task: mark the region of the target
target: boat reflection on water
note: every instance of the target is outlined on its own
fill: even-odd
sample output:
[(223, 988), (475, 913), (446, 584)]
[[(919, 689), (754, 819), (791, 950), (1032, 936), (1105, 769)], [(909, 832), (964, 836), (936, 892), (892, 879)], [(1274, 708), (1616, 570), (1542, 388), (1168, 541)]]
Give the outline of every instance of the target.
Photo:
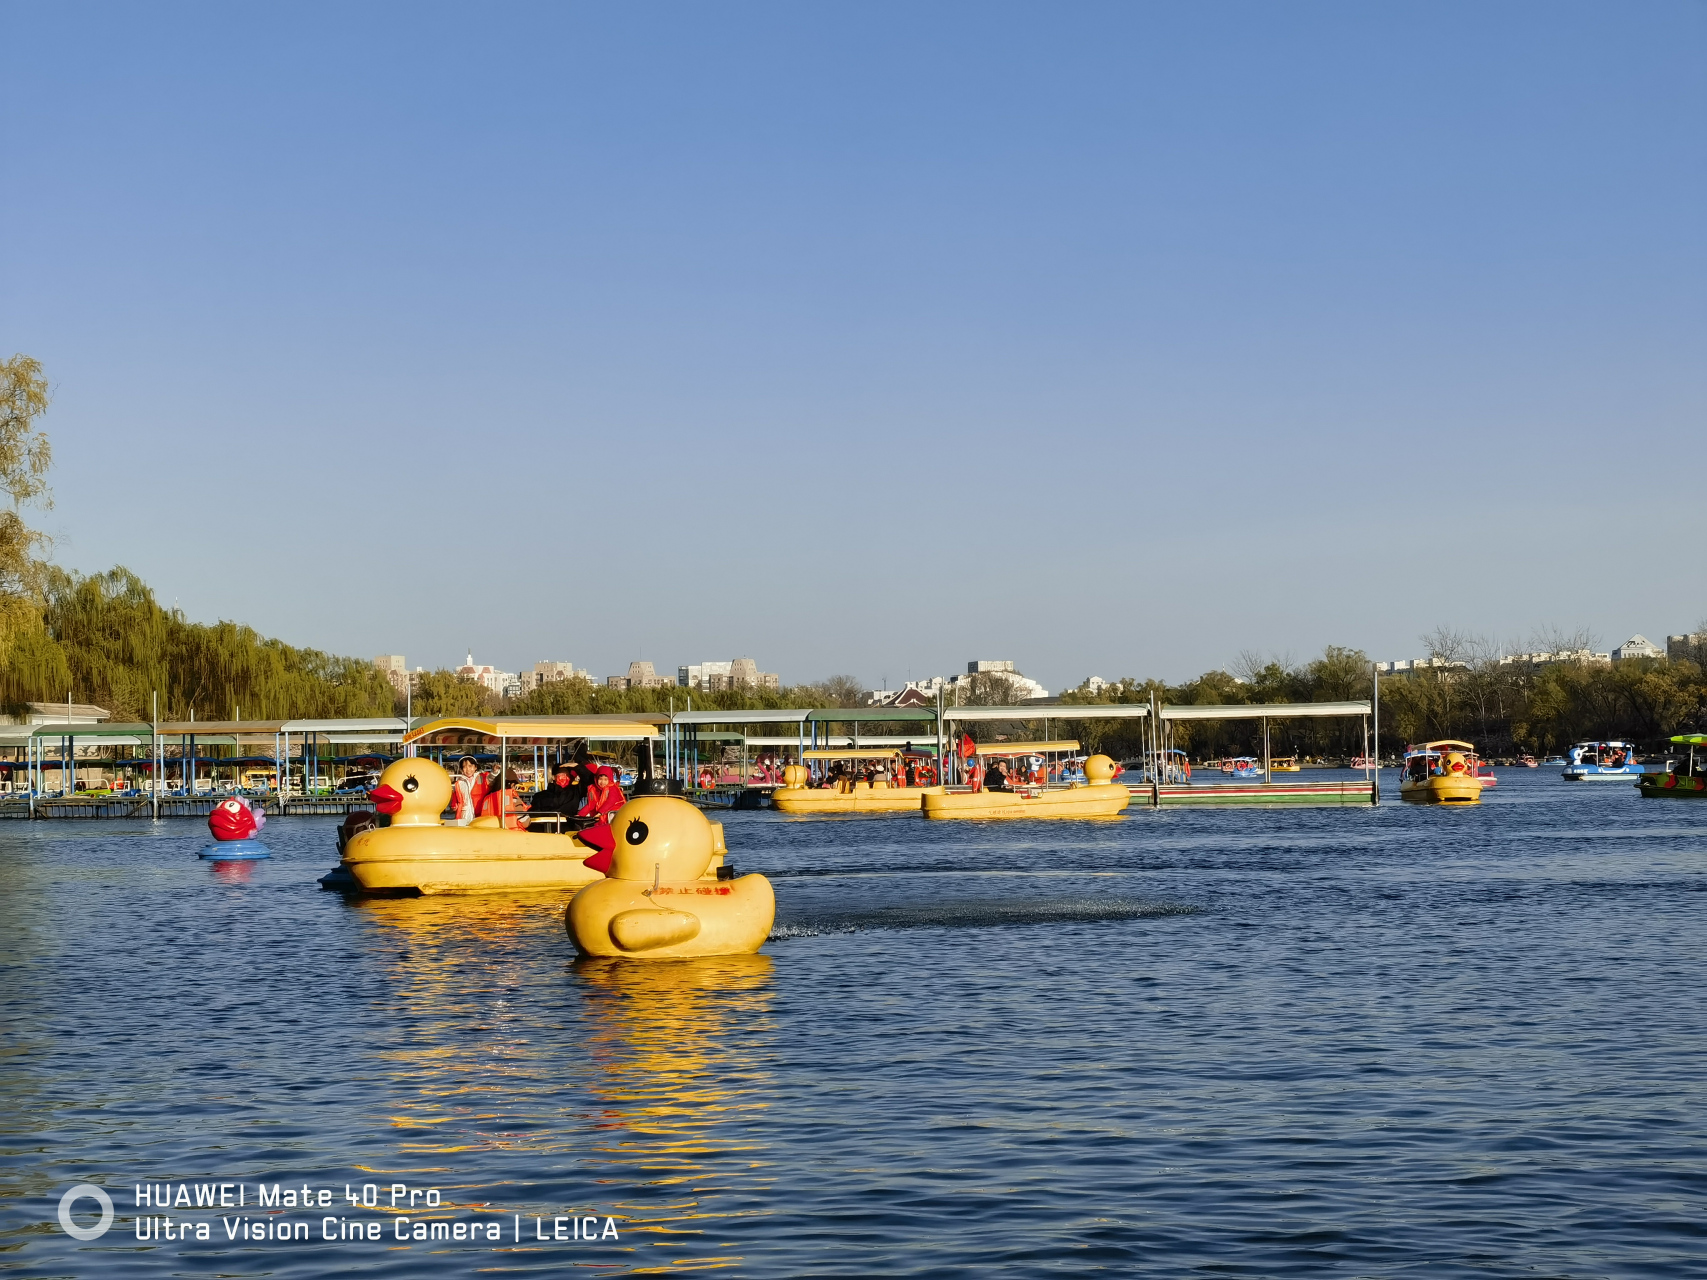
[(595, 1071), (587, 1086), (602, 1108), (589, 1119), (599, 1132), (582, 1159), (605, 1185), (630, 1188), (613, 1209), (626, 1217), (625, 1231), (668, 1253), (651, 1264), (673, 1270), (739, 1266), (745, 1259), (731, 1242), (751, 1235), (740, 1223), (773, 1200), (774, 1179), (756, 1118), (769, 1104), (768, 1042), (773, 1029), (771, 957), (761, 954), (651, 961), (586, 957), (573, 962), (573, 974), (586, 992), (585, 1054)]
[[(425, 1181), (431, 1169), (448, 1202), (490, 1205), (493, 1212), (615, 1214), (626, 1245), (670, 1253), (654, 1265), (702, 1268), (741, 1264), (741, 1256), (726, 1254), (730, 1220), (769, 1200), (772, 1179), (754, 1119), (769, 1106), (773, 962), (766, 954), (648, 961), (575, 957), (561, 925), (568, 894), (354, 900), (350, 905), (378, 926), (376, 941), (403, 942), (390, 956), (391, 1009), (410, 1011), (394, 1023), (376, 1055), (383, 1064), (397, 1170), (376, 1169), (388, 1181)], [(513, 1155), (519, 1152), (562, 1157), (564, 1204), (514, 1204)], [(538, 1006), (548, 1000), (562, 1009), (550, 1033), (543, 1035)]]
[(210, 860), (209, 864), (215, 881), (222, 884), (245, 884), (253, 877), (256, 861), (242, 861)]
[(652, 961), (586, 957), (573, 963), (574, 975), (587, 987), (591, 1028), (584, 1050), (598, 1073), (591, 1083), (592, 1092), (607, 1104), (607, 1124), (634, 1132), (675, 1137), (691, 1133), (709, 1137), (707, 1108), (715, 1112), (709, 1123), (719, 1123), (731, 1113), (764, 1108), (757, 1094), (764, 1080), (752, 1065), (752, 1039), (769, 1028), (772, 958), (759, 954)]

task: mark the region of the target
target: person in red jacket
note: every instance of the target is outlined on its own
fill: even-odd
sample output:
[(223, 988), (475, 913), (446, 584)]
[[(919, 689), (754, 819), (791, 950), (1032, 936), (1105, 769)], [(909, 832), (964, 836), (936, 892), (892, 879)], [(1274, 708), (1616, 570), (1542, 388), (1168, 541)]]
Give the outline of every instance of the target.
[(520, 799), (516, 790), (519, 780), (515, 770), (507, 770), (504, 776), (502, 789), (488, 790), (479, 802), (479, 817), (499, 817), (503, 826), (509, 828), (517, 828), (519, 817), (526, 812), (527, 807)]
[(612, 769), (600, 767), (596, 771), (579, 814), (596, 818), (596, 824), (579, 832), (577, 837), (584, 843), (592, 846), (598, 851), (584, 860), (586, 867), (608, 875), (613, 859), (615, 839), (610, 820), (626, 801)]
[(488, 787), (485, 775), (479, 771), (477, 763), (472, 756), (463, 756), (460, 762), (458, 774), (453, 778), (452, 812), (454, 825), (467, 826), (480, 812)]

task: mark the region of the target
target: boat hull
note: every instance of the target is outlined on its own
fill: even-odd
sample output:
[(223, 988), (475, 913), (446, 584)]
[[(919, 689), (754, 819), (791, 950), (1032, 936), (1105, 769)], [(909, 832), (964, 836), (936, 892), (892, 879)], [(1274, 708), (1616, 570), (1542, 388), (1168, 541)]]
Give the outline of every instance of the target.
[(763, 875), (751, 874), (730, 880), (702, 879), (697, 881), (659, 884), (607, 879), (579, 890), (565, 912), (565, 926), (577, 949), (585, 955), (602, 957), (677, 958), (755, 953), (768, 937), (776, 913), (773, 887)]
[(915, 813), (920, 811), (921, 797), (928, 794), (942, 794), (942, 788), (884, 788), (860, 789), (847, 793), (821, 788), (784, 787), (772, 792), (771, 806), (781, 812), (796, 815)]
[(1126, 786), (1105, 783), (1034, 793), (1015, 791), (948, 792), (934, 789), (923, 794), (921, 806), (924, 817), (934, 819), (997, 819), (1060, 818), (1080, 819), (1117, 816), (1131, 801), (1132, 793)]
[(1635, 785), (1644, 798), (1707, 799), (1707, 777), (1691, 777), (1670, 773), (1643, 776)]
[(1435, 776), (1420, 780), (1408, 780), (1401, 783), (1400, 793), (1403, 800), (1418, 803), (1461, 804), (1474, 804), (1479, 803), (1483, 787), (1481, 782), (1473, 777), (1455, 776)]
[(1567, 766), (1562, 772), (1563, 779), (1571, 781), (1627, 781), (1644, 776), (1646, 771), (1639, 765), (1610, 768), (1595, 766)]
[(577, 888), (603, 878), (599, 872), (585, 867), (584, 859), (596, 851), (569, 834), (545, 834), (495, 827), (422, 826), (384, 827), (363, 832), (350, 840), (341, 863), (364, 892), (392, 893), (412, 891), (424, 894), (455, 894)]

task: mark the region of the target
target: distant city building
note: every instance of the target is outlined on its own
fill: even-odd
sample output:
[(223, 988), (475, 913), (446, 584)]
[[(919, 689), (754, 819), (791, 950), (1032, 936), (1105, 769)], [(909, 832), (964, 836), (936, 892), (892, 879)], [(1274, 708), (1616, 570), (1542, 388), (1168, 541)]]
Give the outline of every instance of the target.
[(674, 682), (667, 677), (657, 675), (653, 662), (642, 660), (630, 662), (627, 678), (631, 688), (671, 687)]
[(709, 692), (738, 688), (749, 688), (774, 690), (780, 687), (779, 674), (758, 671), (755, 660), (744, 657), (724, 662), (713, 661), (679, 667), (676, 682), (681, 687), (696, 688)]
[(545, 684), (557, 681), (576, 679), (590, 679), (589, 674), (585, 669), (576, 669), (570, 661), (543, 661), (535, 663), (531, 670), (520, 674), (519, 681), (522, 694), (529, 693)]
[(966, 687), (970, 688), (972, 679), (978, 676), (992, 677), (1008, 683), (1018, 697), (1025, 700), (1046, 698), (1050, 696), (1047, 689), (1017, 671), (1012, 661), (979, 660), (968, 662), (966, 675), (948, 683), (957, 689), (963, 679), (966, 683)]
[(374, 667), (385, 675), (398, 693), (407, 694), (409, 690), (409, 674), (404, 655), (379, 655), (373, 659)]
[(704, 662), (699, 664), (679, 666), (677, 684), (682, 687), (705, 688), (708, 680), (714, 677), (728, 677), (732, 664), (730, 662)]
[(979, 660), (967, 663), (967, 674), (944, 678), (939, 676), (917, 681), (909, 681), (899, 690), (870, 690), (866, 695), (868, 705), (883, 706), (913, 706), (934, 705), (940, 690), (946, 703), (952, 705), (964, 699), (975, 677), (993, 678), (1010, 685), (1019, 701), (1049, 698), (1049, 690), (1017, 671), (1012, 661)]
[(671, 687), (676, 683), (665, 677), (657, 676), (653, 662), (643, 660), (630, 662), (627, 675), (607, 677), (606, 683), (608, 687), (624, 689)]
[(1541, 666), (1559, 663), (1578, 663), (1586, 665), (1608, 665), (1612, 660), (1612, 654), (1604, 652), (1595, 652), (1585, 648), (1581, 649), (1504, 655), (1499, 660), (1500, 665), (1524, 664), (1532, 666)]
[(457, 676), (467, 678), (503, 697), (519, 696), (523, 690), (520, 676), (515, 673), (505, 672), (489, 665), (474, 665), (471, 651), (464, 665), (456, 670)]
[(1661, 650), (1639, 634), (1633, 636), (1611, 653), (1611, 660), (1618, 661), (1639, 658), (1657, 659), (1664, 656)]
[(1095, 694), (1102, 692), (1110, 683), (1098, 676), (1088, 676), (1083, 686), (1088, 693)]
[(1402, 674), (1418, 670), (1439, 670), (1468, 669), (1467, 663), (1432, 657), (1374, 663), (1374, 669), (1381, 674)]

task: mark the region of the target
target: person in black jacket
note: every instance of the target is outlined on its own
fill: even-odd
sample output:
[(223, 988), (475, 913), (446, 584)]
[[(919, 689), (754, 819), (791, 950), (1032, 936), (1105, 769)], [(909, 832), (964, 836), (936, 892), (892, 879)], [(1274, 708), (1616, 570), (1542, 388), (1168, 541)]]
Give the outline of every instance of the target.
[(986, 791), (1001, 791), (1005, 792), (1011, 790), (1007, 776), (1000, 761), (991, 761), (984, 773), (983, 786)]
[(554, 767), (552, 783), (534, 796), (529, 808), (529, 813), (558, 815), (566, 822), (537, 825), (537, 830), (574, 829), (589, 824), (579, 816), (585, 801), (587, 790), (595, 774), (584, 744), (578, 749), (574, 762), (561, 762)]

